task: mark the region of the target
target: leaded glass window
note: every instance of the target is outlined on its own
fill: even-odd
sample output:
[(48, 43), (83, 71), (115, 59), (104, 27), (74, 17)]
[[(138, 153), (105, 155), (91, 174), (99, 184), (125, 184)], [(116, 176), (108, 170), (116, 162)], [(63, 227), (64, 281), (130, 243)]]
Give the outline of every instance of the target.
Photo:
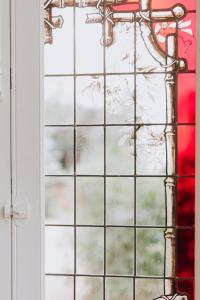
[(157, 0), (44, 0), (45, 14), (45, 169), (46, 201), (46, 300), (132, 300), (175, 299), (179, 300), (194, 299), (194, 247), (195, 125), (195, 1)]

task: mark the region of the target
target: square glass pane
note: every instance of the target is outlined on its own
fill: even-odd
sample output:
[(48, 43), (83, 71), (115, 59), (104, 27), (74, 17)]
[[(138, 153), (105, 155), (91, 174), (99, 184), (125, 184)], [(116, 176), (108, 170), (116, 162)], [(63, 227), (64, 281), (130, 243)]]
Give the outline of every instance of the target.
[(74, 300), (74, 286), (73, 288), (74, 282), (73, 277), (53, 276), (46, 276), (45, 279), (45, 300)]
[(96, 177), (80, 177), (76, 179), (76, 216), (77, 224), (86, 225), (102, 225), (104, 221), (104, 179)]
[(104, 81), (102, 76), (79, 76), (76, 80), (76, 118), (77, 124), (103, 124), (104, 120)]
[(45, 180), (45, 201), (46, 223), (49, 224), (73, 224), (74, 222), (74, 178), (54, 177), (47, 177)]
[(196, 281), (195, 283), (194, 279), (184, 280), (179, 280), (181, 279), (177, 280), (176, 285), (177, 283), (177, 289), (179, 292), (180, 293), (184, 295), (189, 295), (190, 298), (188, 299), (194, 300), (195, 298), (195, 291)]
[(137, 123), (142, 124), (162, 123), (166, 124), (166, 87), (165, 74), (157, 74), (145, 74), (137, 75), (136, 79), (136, 105), (137, 109), (136, 116)]
[(45, 96), (44, 94), (45, 102), (45, 123), (48, 125), (68, 125), (73, 124), (74, 120), (74, 81), (73, 77), (46, 77), (44, 80), (45, 87), (44, 88)]
[(103, 300), (103, 282), (102, 278), (88, 277), (76, 277), (76, 300)]
[(178, 98), (178, 123), (195, 123), (196, 119), (196, 74), (190, 73), (182, 73), (178, 74), (178, 88), (177, 86)]
[(99, 127), (92, 126), (88, 127), (85, 127), (77, 128), (76, 133), (76, 152), (77, 172), (78, 174), (87, 175), (99, 175), (103, 174), (104, 170), (104, 134), (103, 127)]
[(177, 188), (176, 215), (176, 224), (179, 226), (194, 226), (195, 224), (195, 208), (196, 204), (195, 195), (195, 178), (189, 178), (185, 177), (187, 178), (178, 178), (177, 183)]
[(113, 29), (113, 34), (114, 42), (110, 46), (105, 48), (106, 52), (106, 72), (110, 73), (129, 72), (133, 72), (134, 70), (135, 52), (135, 27), (134, 23), (120, 22), (119, 23), (115, 23), (115, 25)]
[(177, 160), (178, 174), (181, 175), (188, 176), (195, 175), (195, 151), (196, 141), (195, 143), (196, 137), (196, 131), (195, 126), (187, 125), (185, 126), (178, 126), (178, 130), (177, 153), (178, 151)]
[(116, 126), (106, 127), (106, 170), (108, 175), (130, 175), (134, 174), (134, 127), (125, 126), (123, 127)]
[(136, 253), (137, 275), (154, 276), (164, 276), (164, 229), (160, 229), (150, 228), (148, 229), (137, 229), (137, 234), (136, 238), (137, 242), (136, 247), (137, 255)]
[(166, 126), (142, 126), (137, 128), (136, 139), (137, 166), (136, 167), (138, 175), (166, 175), (166, 148), (164, 131)]
[(106, 278), (106, 300), (123, 300), (121, 299), (128, 300), (132, 300), (134, 291), (133, 288), (133, 280), (129, 278)]
[(76, 51), (76, 73), (103, 73), (103, 48), (100, 42), (102, 35), (103, 30), (101, 24), (95, 23), (90, 24), (86, 24), (87, 14), (97, 13), (97, 9), (94, 7), (84, 7), (84, 9), (77, 8), (76, 11)]
[(176, 232), (176, 247), (177, 251), (176, 264), (176, 271), (177, 277), (184, 278), (194, 278), (195, 274), (195, 242), (194, 244), (195, 237), (195, 232), (193, 228), (189, 228), (191, 229), (178, 229)]
[(165, 225), (165, 187), (164, 178), (150, 177), (152, 178), (137, 178), (136, 185), (136, 204), (137, 202), (136, 209), (136, 213), (137, 225)]
[(106, 179), (106, 220), (107, 224), (112, 225), (133, 225), (134, 221), (134, 178), (115, 177), (111, 177)]
[[(137, 22), (136, 25), (136, 71), (138, 72), (145, 73), (143, 72), (147, 73), (149, 72), (154, 73), (158, 72), (165, 73), (165, 68), (162, 67), (158, 60), (161, 56), (157, 50), (157, 56), (156, 60), (155, 58), (148, 49), (146, 45), (146, 43), (143, 32), (145, 32), (145, 33), (149, 31), (148, 25), (144, 22)], [(162, 63), (165, 64), (165, 60), (166, 59), (162, 58)]]
[(124, 76), (122, 75), (114, 75), (106, 77), (106, 103), (107, 119), (107, 123), (118, 124), (125, 124), (134, 123), (134, 112), (135, 108), (134, 103), (135, 103), (134, 98), (134, 75), (128, 75)]
[[(44, 48), (44, 75), (51, 74), (73, 74), (74, 68), (74, 28), (73, 24), (74, 20), (73, 15), (73, 8), (68, 7), (67, 9), (62, 9), (62, 15), (64, 22), (62, 28), (60, 29), (53, 30), (53, 45), (46, 44)], [(54, 16), (57, 16), (61, 14), (61, 10), (54, 7), (53, 12)]]
[(45, 247), (46, 273), (57, 274), (66, 274), (73, 273), (74, 269), (74, 229), (66, 227), (54, 227), (46, 227), (45, 234)]
[(107, 262), (106, 260), (107, 272), (109, 274), (119, 274), (128, 275), (133, 274), (134, 266), (134, 229), (132, 228), (107, 228), (106, 235), (106, 256)]
[(55, 128), (46, 128), (45, 133), (46, 133), (45, 140), (45, 173), (48, 175), (64, 175), (73, 174), (74, 166), (74, 139), (73, 128), (65, 128), (57, 127)]
[(103, 274), (103, 256), (104, 250), (103, 252), (104, 244), (104, 232), (103, 228), (77, 228), (77, 273), (80, 274)]
[(136, 279), (135, 287), (136, 291), (136, 299), (140, 300), (155, 299), (164, 294), (164, 280), (162, 279)]

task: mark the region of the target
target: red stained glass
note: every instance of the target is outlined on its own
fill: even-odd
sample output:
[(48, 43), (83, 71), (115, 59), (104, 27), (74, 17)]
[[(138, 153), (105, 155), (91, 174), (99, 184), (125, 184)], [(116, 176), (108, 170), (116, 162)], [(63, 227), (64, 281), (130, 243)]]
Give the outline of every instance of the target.
[[(177, 5), (177, 0), (152, 0), (151, 5), (151, 9), (155, 10), (162, 9), (167, 9)], [(140, 9), (140, 5), (138, 0), (128, 0), (126, 4), (118, 6), (115, 7), (115, 9), (119, 11), (128, 10), (138, 10)], [(185, 0), (180, 0), (178, 3), (180, 3), (188, 10), (192, 10), (192, 11), (196, 9), (196, 1), (194, 0), (189, 0), (191, 1)]]
[(190, 298), (188, 299), (193, 300), (194, 300), (194, 280), (178, 280), (177, 282), (177, 286), (178, 290), (180, 293), (187, 294)]
[(196, 94), (196, 75), (194, 74), (179, 74), (178, 77), (178, 123), (195, 123), (195, 114)]
[(182, 230), (177, 230), (177, 276), (180, 277), (193, 277), (194, 275), (194, 230), (190, 229), (188, 230), (184, 230), (180, 229)]
[(195, 36), (196, 28), (196, 14), (194, 13), (188, 13), (186, 17), (178, 23), (178, 29), (179, 27), (178, 34), (179, 39), (178, 48), (178, 56), (186, 59), (187, 61), (188, 69), (190, 70), (194, 70), (196, 66), (196, 40)]
[(176, 211), (177, 219), (177, 225), (182, 226), (193, 226), (194, 224), (194, 219), (195, 199), (195, 179), (193, 178), (179, 178), (177, 184), (177, 207)]
[[(124, 121), (123, 104), (131, 105), (130, 110), (136, 109), (136, 121), (132, 114), (126, 121), (134, 122), (134, 130), (127, 128), (117, 144), (120, 150), (125, 146), (131, 145), (131, 151), (126, 152), (126, 157), (131, 152), (136, 160), (136, 175), (153, 176), (160, 177), (162, 186), (147, 184), (141, 187), (136, 184), (136, 191), (141, 198), (140, 210), (146, 215), (146, 210), (156, 211), (152, 200), (156, 200), (156, 193), (160, 202), (162, 192), (163, 198), (163, 205), (159, 207), (155, 219), (155, 229), (158, 229), (160, 224), (167, 224), (172, 230), (164, 234), (166, 228), (161, 229), (160, 241), (155, 240), (156, 248), (162, 241), (163, 249), (170, 256), (164, 255), (162, 270), (154, 270), (154, 264), (150, 261), (153, 256), (154, 247), (145, 263), (138, 266), (137, 272), (152, 277), (157, 272), (158, 276), (165, 276), (171, 280), (171, 286), (177, 281), (176, 292), (190, 297), (186, 300), (194, 300), (194, 250), (195, 192), (195, 134), (196, 76), (195, 72), (196, 62), (196, 12), (196, 0), (150, 0), (150, 9), (158, 11), (154, 15), (148, 12), (139, 12), (141, 8), (141, 0), (128, 0), (125, 4), (112, 6), (113, 10), (119, 12), (129, 11), (133, 12), (138, 11), (136, 15), (137, 24), (135, 28), (133, 14), (120, 14), (108, 13), (105, 17), (113, 39), (110, 45), (102, 44), (106, 47), (106, 55), (105, 66), (96, 70), (97, 75), (104, 70), (108, 71), (106, 83), (106, 94), (103, 90), (105, 86), (92, 77), (92, 84), (88, 83), (86, 89), (91, 88), (93, 95), (99, 92), (105, 96), (104, 103), (109, 103), (110, 107), (105, 107), (106, 114), (110, 111)], [(109, 83), (108, 78), (134, 70), (142, 74), (136, 74), (135, 92), (129, 92), (129, 85), (126, 75), (118, 82)], [(170, 12), (171, 8), (179, 4), (184, 5), (187, 13), (183, 19), (174, 18), (174, 12)], [(106, 152), (104, 166), (107, 170), (112, 139), (104, 135), (104, 145)], [(150, 238), (138, 235), (136, 241), (136, 250), (141, 241), (146, 241), (146, 249), (151, 248), (151, 242), (153, 234)], [(85, 70), (80, 73), (90, 74), (88, 67), (92, 56), (85, 51), (81, 61), (88, 59)], [(152, 130), (150, 125), (155, 124), (164, 124), (161, 131)], [(180, 70), (178, 61), (183, 58), (186, 62), (188, 67)], [(128, 93), (121, 94), (121, 90), (125, 90), (121, 84), (125, 77)], [(121, 225), (121, 219), (117, 219), (123, 212), (117, 210), (116, 227)], [(143, 259), (148, 253), (137, 251), (137, 259)], [(85, 35), (94, 38), (96, 51), (96, 37), (97, 33), (94, 29), (94, 33)], [(164, 248), (164, 237), (173, 241), (168, 245)], [(122, 174), (113, 168), (113, 174), (120, 179)], [(110, 131), (108, 119), (106, 117), (106, 135)], [(92, 19), (93, 14), (90, 15), (91, 27), (96, 21), (96, 17)], [(117, 187), (111, 192), (114, 200), (114, 192), (119, 193)], [(173, 151), (176, 143), (176, 157), (173, 156)], [(123, 164), (123, 160), (116, 158), (117, 163)], [(106, 189), (108, 192), (108, 180), (105, 180)], [(163, 51), (164, 56), (160, 55), (159, 46)], [(74, 122), (76, 133), (80, 131)], [(74, 159), (78, 167), (81, 161)], [(170, 126), (166, 126), (166, 115)], [(120, 104), (120, 108), (115, 108), (116, 103)], [(127, 195), (127, 190), (123, 190), (123, 195)], [(155, 297), (160, 295), (160, 292), (155, 292)], [(171, 270), (167, 270), (169, 265), (173, 266)], [(151, 219), (145, 222), (151, 225)], [(149, 289), (157, 287), (155, 283)], [(101, 61), (97, 54), (96, 61)], [(113, 158), (116, 151), (111, 151)], [(132, 78), (130, 86), (134, 86)], [(97, 161), (95, 153), (93, 161)], [(171, 291), (166, 295), (170, 295), (175, 291)], [(81, 151), (81, 145), (79, 156), (83, 155)], [(149, 190), (143, 194), (143, 189)], [(145, 160), (152, 155), (152, 159)], [(148, 260), (151, 265), (146, 266)], [(174, 177), (175, 166), (177, 171)], [(102, 17), (101, 7), (99, 13)], [(176, 114), (174, 123), (174, 110)], [(75, 147), (79, 144), (77, 139)], [(87, 160), (84, 165), (89, 165)], [(124, 98), (128, 98), (126, 104)], [(173, 254), (176, 247), (176, 255)], [(164, 292), (168, 292), (166, 286)], [(87, 140), (86, 134), (83, 139)], [(161, 289), (163, 289), (163, 280)], [(85, 37), (84, 44), (87, 40)], [(131, 142), (127, 142), (131, 138)]]
[(177, 3), (180, 3), (185, 6), (186, 9), (187, 7), (187, 10), (195, 10), (196, 8), (196, 1), (194, 0), (178, 0), (180, 1), (174, 0), (152, 0), (152, 9), (163, 9), (171, 7), (175, 5), (177, 5)]
[(179, 175), (195, 175), (195, 126), (179, 126), (178, 129), (178, 171)]

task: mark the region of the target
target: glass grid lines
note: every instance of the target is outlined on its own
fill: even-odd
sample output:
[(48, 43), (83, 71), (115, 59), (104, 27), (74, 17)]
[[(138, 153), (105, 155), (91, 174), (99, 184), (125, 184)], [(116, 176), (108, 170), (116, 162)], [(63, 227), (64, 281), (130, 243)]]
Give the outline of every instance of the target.
[[(138, 173), (137, 151), (138, 153), (137, 137), (133, 142), (133, 170), (132, 174), (109, 174), (107, 167), (108, 161), (107, 146), (108, 144), (107, 135), (109, 128), (122, 127), (133, 127), (133, 133), (135, 138), (137, 134), (138, 127), (153, 126), (157, 127), (168, 125), (165, 123), (138, 123), (137, 116), (137, 92), (136, 79), (138, 74), (162, 74), (162, 72), (139, 72), (135, 62), (133, 72), (110, 73), (106, 71), (106, 47), (103, 45), (103, 73), (79, 74), (76, 71), (76, 9), (75, 4), (73, 9), (74, 43), (74, 74), (48, 74), (44, 77), (57, 77), (72, 76), (74, 81), (74, 120), (73, 124), (63, 124), (61, 125), (45, 124), (46, 129), (51, 128), (71, 128), (73, 131), (73, 169), (71, 174), (57, 174), (49, 172), (45, 174), (46, 178), (73, 178), (74, 182), (74, 220), (73, 224), (46, 223), (47, 230), (52, 227), (72, 228), (74, 230), (73, 247), (74, 251), (73, 262), (73, 272), (47, 272), (45, 276), (67, 277), (73, 279), (73, 299), (78, 300), (77, 285), (79, 278), (98, 278), (102, 280), (102, 297), (97, 299), (108, 300), (107, 293), (107, 279), (111, 278), (122, 279), (131, 279), (132, 283), (131, 299), (137, 300), (137, 280), (144, 279), (149, 279), (162, 280), (168, 278), (161, 274), (151, 275), (139, 274), (137, 267), (140, 253), (138, 253), (138, 243), (137, 238), (139, 231), (152, 229), (161, 230), (173, 227), (168, 227), (164, 224), (148, 224), (142, 225), (138, 223), (137, 211), (138, 207), (138, 197), (137, 193), (138, 179), (153, 178), (166, 178), (166, 172), (162, 174), (152, 174)], [(134, 79), (134, 99), (133, 112), (134, 116), (132, 122), (128, 123), (120, 123), (112, 124), (107, 122), (106, 93), (107, 75), (133, 75)], [(99, 124), (77, 124), (77, 77), (89, 76), (103, 76), (103, 100), (104, 104), (103, 119), (103, 123)], [(129, 225), (117, 224), (109, 224), (107, 221), (107, 195), (108, 191), (107, 182), (108, 178), (133, 178), (133, 191), (134, 195), (133, 200), (133, 223)], [(103, 188), (103, 224), (79, 224), (77, 220), (77, 179), (82, 178), (102, 178), (104, 183)], [(77, 169), (77, 163), (80, 159), (77, 150), (78, 128), (92, 128), (102, 128), (103, 134), (103, 172), (100, 174), (94, 174), (91, 172), (79, 173)], [(126, 270), (120, 274), (108, 272), (107, 264), (108, 230), (115, 230), (117, 229), (132, 230), (133, 243), (132, 256), (133, 263), (132, 273), (128, 274)], [(103, 230), (103, 253), (101, 253), (103, 260), (103, 267), (101, 271), (84, 273), (78, 272), (77, 263), (77, 240), (80, 227), (83, 231), (89, 229), (93, 230), (97, 229), (99, 234)], [(134, 36), (135, 40), (134, 47), (134, 59), (136, 63), (137, 45), (136, 23), (134, 23)], [(182, 230), (186, 229), (193, 230), (193, 226), (174, 226), (178, 230)], [(175, 175), (170, 177), (181, 178), (193, 178), (194, 176)], [(194, 126), (194, 123), (177, 123), (176, 127), (185, 125)], [(177, 276), (175, 280), (192, 280), (192, 277), (186, 277), (182, 278)], [(103, 24), (103, 34), (105, 38), (105, 21)], [(196, 71), (190, 70), (183, 73), (193, 73)], [(105, 5), (104, 7), (104, 16), (105, 14)]]

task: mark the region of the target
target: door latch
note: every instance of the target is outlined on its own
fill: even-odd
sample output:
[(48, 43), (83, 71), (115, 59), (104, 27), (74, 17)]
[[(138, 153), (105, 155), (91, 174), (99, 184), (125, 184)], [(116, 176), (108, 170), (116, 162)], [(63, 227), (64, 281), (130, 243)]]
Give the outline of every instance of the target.
[(25, 203), (17, 203), (12, 205), (8, 204), (4, 205), (3, 210), (3, 217), (6, 219), (12, 218), (17, 219), (26, 219), (28, 217), (28, 213), (27, 204)]

